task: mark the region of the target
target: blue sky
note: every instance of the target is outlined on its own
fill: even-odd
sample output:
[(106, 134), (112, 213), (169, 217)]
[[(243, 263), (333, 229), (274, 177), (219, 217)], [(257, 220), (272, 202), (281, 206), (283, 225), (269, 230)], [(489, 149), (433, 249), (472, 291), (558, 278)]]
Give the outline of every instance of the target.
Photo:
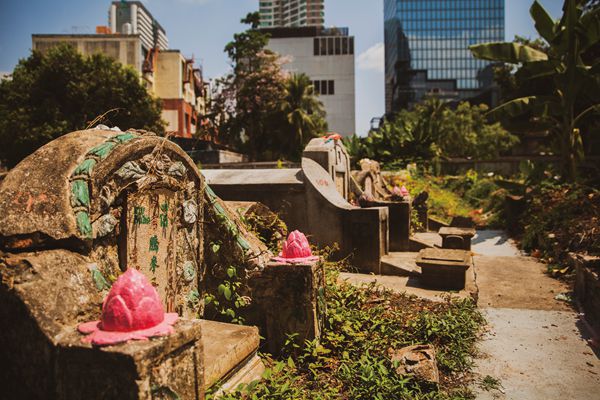
[[(246, 28), (238, 21), (249, 12), (257, 10), (259, 0), (144, 0), (148, 9), (166, 30), (171, 48), (179, 49), (188, 57), (194, 56), (197, 63), (202, 65), (206, 78), (219, 77), (228, 71), (229, 63), (222, 49), (235, 33)], [(109, 0), (60, 0), (56, 1), (30, 0), (0, 0), (0, 72), (8, 72), (12, 70), (20, 58), (27, 57), (31, 47), (31, 33), (93, 33), (96, 25), (107, 25)], [(329, 26), (347, 26), (355, 37), (356, 59), (356, 125), (358, 135), (366, 135), (371, 117), (383, 115), (384, 109), (383, 43), (383, 0), (325, 0), (325, 23)], [(535, 31), (528, 10), (533, 0), (506, 0), (506, 38), (511, 39), (517, 34), (528, 37), (535, 37)], [(561, 15), (562, 0), (541, 0), (542, 4), (555, 19)]]

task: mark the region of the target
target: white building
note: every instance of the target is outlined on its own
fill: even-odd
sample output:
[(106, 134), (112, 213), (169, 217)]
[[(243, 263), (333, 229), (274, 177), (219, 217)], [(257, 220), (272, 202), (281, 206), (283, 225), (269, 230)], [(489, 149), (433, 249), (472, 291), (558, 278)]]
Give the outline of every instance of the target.
[(158, 22), (140, 1), (113, 1), (109, 9), (109, 25), (112, 33), (131, 34), (135, 34), (140, 35), (141, 42), (143, 50), (147, 52), (151, 49), (157, 48), (160, 50), (165, 50), (169, 48), (166, 32)]
[(265, 28), (276, 27), (324, 26), (324, 0), (271, 0), (267, 1), (259, 0), (260, 26)]
[(334, 28), (305, 27), (301, 28), (263, 29), (271, 35), (267, 48), (289, 59), (290, 63), (284, 64), (283, 69), (293, 73), (304, 73), (311, 79), (327, 113), (327, 119), (329, 130), (347, 137), (355, 133), (355, 72), (354, 37), (348, 35), (348, 28)]

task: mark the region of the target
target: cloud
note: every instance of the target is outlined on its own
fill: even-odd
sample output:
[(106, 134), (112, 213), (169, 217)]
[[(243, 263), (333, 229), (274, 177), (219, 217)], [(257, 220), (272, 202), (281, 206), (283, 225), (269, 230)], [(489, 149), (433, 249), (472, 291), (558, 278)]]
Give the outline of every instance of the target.
[(378, 42), (359, 55), (357, 60), (358, 68), (362, 70), (373, 70), (379, 72), (384, 72), (384, 45), (382, 42)]

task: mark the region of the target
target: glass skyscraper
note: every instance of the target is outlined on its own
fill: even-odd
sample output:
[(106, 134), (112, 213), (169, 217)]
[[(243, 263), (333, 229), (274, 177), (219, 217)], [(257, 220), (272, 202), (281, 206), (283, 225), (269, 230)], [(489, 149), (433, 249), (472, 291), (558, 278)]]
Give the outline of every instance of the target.
[(386, 103), (386, 113), (409, 107), (429, 94), (450, 100), (457, 100), (474, 98), (482, 102), (493, 102), (489, 90), (493, 77), (493, 73), (490, 62), (474, 59), (467, 47), (478, 43), (504, 41), (504, 0), (384, 0), (385, 81)]

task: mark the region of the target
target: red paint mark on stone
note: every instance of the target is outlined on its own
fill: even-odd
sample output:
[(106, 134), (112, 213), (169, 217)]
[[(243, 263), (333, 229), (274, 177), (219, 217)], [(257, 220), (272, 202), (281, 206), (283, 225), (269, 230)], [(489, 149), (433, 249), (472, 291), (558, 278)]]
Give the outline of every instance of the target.
[(29, 193), (18, 192), (13, 200), (13, 204), (18, 205), (25, 205), (25, 212), (30, 212), (35, 204), (40, 204), (48, 201), (48, 196), (42, 193), (42, 194), (36, 196)]

